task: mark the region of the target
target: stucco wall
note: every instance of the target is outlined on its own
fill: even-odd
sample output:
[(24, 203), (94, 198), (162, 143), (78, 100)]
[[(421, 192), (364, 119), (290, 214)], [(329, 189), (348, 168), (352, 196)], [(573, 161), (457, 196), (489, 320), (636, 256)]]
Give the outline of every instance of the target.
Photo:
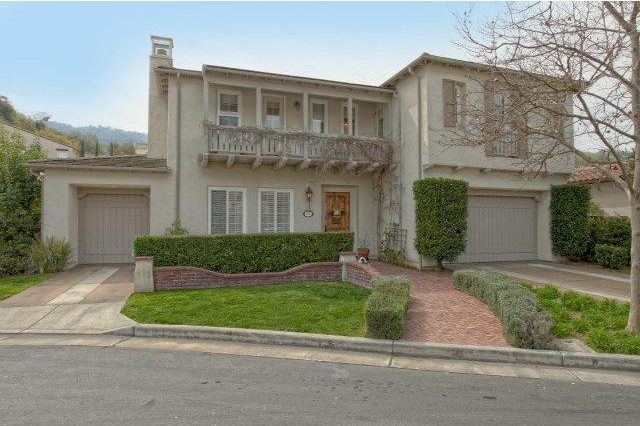
[(629, 199), (626, 193), (623, 191), (612, 182), (603, 182), (590, 185), (591, 191), (592, 201), (596, 203), (607, 215), (613, 216), (617, 215), (630, 217), (630, 208)]
[(57, 142), (37, 135), (33, 133), (8, 124), (0, 121), (0, 126), (6, 130), (13, 133), (18, 133), (23, 139), (27, 146), (31, 146), (38, 142), (48, 158), (53, 159), (58, 158), (57, 151), (59, 149), (66, 150), (68, 154), (68, 158), (77, 158), (78, 155), (74, 148), (61, 144)]

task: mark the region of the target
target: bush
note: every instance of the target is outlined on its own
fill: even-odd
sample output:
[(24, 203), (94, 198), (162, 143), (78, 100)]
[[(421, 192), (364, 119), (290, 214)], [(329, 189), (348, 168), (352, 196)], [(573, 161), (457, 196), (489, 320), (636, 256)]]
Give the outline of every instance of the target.
[(171, 226), (165, 229), (165, 231), (164, 235), (167, 236), (180, 236), (189, 234), (188, 230), (182, 225), (180, 220), (178, 219), (177, 219), (173, 222), (172, 222)]
[(454, 288), (472, 295), (488, 305), (501, 321), (505, 338), (511, 345), (522, 348), (541, 349), (551, 348), (553, 322), (549, 313), (539, 302), (535, 294), (504, 275), (498, 273), (475, 270), (459, 270), (454, 273)]
[(30, 254), (31, 264), (37, 273), (52, 273), (61, 271), (68, 261), (72, 250), (70, 243), (64, 239), (49, 237), (34, 244), (30, 250)]
[(619, 247), (601, 244), (597, 244), (595, 247), (594, 261), (598, 264), (606, 268), (615, 269), (621, 269), (626, 266), (630, 265), (630, 249), (625, 247)]
[(285, 234), (249, 234), (193, 236), (139, 236), (134, 242), (134, 256), (154, 256), (154, 266), (192, 266), (220, 272), (233, 273), (249, 273), (282, 271), (303, 263), (312, 262), (338, 261), (340, 251), (353, 251), (354, 239), (353, 233), (289, 233)]
[(571, 184), (552, 186), (550, 207), (551, 215), (551, 232), (553, 252), (558, 255), (574, 260), (581, 259), (586, 250), (589, 240), (589, 222), (588, 215), (590, 207), (591, 197), (589, 188), (585, 186)]
[(467, 220), (468, 184), (462, 180), (442, 178), (428, 178), (415, 181), (413, 187), (416, 212), (416, 238), (415, 243), (417, 251), (422, 255), (433, 258), (436, 262), (438, 270), (442, 269), (442, 261), (453, 261), (465, 250), (466, 242)]
[(589, 219), (590, 225), (590, 239), (587, 251), (584, 257), (590, 261), (595, 261), (595, 246), (599, 244), (620, 247), (624, 247), (630, 250), (631, 246), (631, 225), (628, 217), (616, 216), (610, 217), (592, 217)]
[(410, 282), (407, 277), (399, 276), (397, 277), (389, 276), (387, 277), (378, 277), (373, 280), (373, 290), (366, 304), (365, 311), (365, 318), (367, 333), (368, 337), (387, 339), (398, 339), (403, 335), (406, 314), (408, 307), (410, 295)]

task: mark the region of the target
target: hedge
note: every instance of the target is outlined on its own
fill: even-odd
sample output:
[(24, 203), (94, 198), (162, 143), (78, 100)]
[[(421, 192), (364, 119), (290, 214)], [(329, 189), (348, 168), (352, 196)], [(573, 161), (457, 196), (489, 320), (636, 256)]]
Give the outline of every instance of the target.
[(406, 314), (409, 302), (410, 286), (410, 282), (408, 278), (403, 276), (384, 276), (373, 279), (373, 290), (367, 301), (365, 309), (365, 317), (367, 336), (375, 338), (390, 339), (398, 339), (403, 335)]
[(453, 275), (455, 288), (472, 295), (488, 305), (501, 321), (505, 338), (512, 345), (520, 348), (543, 349), (551, 348), (553, 322), (550, 315), (539, 302), (535, 294), (506, 276), (498, 273), (468, 269), (455, 271)]
[(589, 188), (585, 186), (569, 184), (553, 186), (551, 190), (551, 203), (550, 201), (552, 247), (555, 254), (574, 260), (581, 259), (586, 250), (589, 240), (589, 220), (588, 215), (590, 206), (591, 196)]
[(630, 249), (627, 247), (620, 247), (601, 244), (596, 244), (594, 252), (594, 259), (597, 264), (606, 268), (615, 269), (621, 269), (626, 266), (630, 265)]
[(605, 217), (603, 216), (590, 217), (590, 239), (587, 250), (584, 256), (588, 261), (595, 261), (595, 245), (605, 245), (625, 248), (630, 252), (631, 244), (631, 225), (628, 217), (618, 216)]
[(285, 234), (251, 234), (195, 236), (191, 235), (177, 236), (140, 236), (134, 240), (134, 256), (154, 256), (154, 266), (192, 266), (225, 273), (249, 273), (282, 271), (298, 265), (310, 262), (339, 261), (339, 252), (354, 250), (354, 233), (289, 233)]
[(413, 186), (416, 214), (416, 236), (415, 245), (417, 250), (421, 255), (432, 258), (436, 261), (438, 269), (442, 269), (442, 261), (453, 261), (465, 250), (466, 244), (468, 192), (468, 183), (462, 180), (443, 178), (428, 178), (416, 181)]

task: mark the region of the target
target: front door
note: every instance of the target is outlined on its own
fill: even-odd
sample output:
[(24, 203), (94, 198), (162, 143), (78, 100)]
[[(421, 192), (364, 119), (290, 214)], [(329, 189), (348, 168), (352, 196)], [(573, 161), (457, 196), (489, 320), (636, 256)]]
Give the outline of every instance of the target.
[(350, 232), (350, 192), (325, 192), (325, 232)]

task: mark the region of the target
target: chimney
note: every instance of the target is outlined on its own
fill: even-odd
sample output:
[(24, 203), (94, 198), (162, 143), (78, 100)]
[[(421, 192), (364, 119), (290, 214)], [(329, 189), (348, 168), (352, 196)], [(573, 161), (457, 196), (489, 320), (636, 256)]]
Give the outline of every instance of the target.
[(151, 35), (152, 47), (152, 57), (163, 58), (169, 59), (169, 66), (172, 66), (173, 40), (174, 39), (163, 37)]
[(170, 38), (151, 35), (152, 48), (150, 58), (149, 68), (148, 141), (148, 156), (152, 158), (166, 158), (167, 154), (167, 133), (168, 105), (167, 100), (168, 80), (165, 74), (155, 71), (160, 67), (173, 68), (173, 40)]

